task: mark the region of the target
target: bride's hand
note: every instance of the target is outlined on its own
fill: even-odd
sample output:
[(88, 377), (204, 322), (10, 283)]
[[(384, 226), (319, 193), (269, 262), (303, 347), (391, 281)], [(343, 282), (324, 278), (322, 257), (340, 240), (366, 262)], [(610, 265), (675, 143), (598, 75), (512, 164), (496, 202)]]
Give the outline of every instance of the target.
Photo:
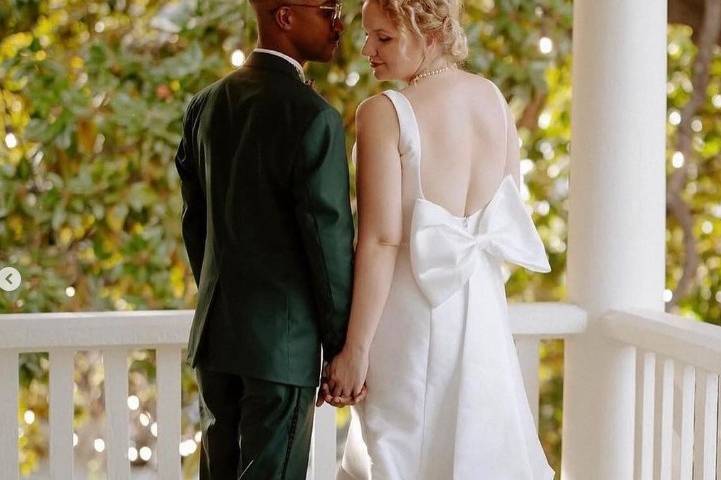
[(328, 369), (328, 382), (330, 393), (333, 397), (355, 397), (359, 395), (364, 385), (368, 369), (368, 352), (364, 349), (352, 347), (347, 344), (343, 349), (332, 361)]
[(355, 405), (365, 400), (368, 392), (367, 386), (364, 384), (360, 394), (355, 397), (333, 397), (330, 393), (328, 384), (324, 382), (321, 385), (319, 389), (316, 404), (317, 407), (321, 407), (323, 403), (327, 403), (332, 406), (338, 408)]

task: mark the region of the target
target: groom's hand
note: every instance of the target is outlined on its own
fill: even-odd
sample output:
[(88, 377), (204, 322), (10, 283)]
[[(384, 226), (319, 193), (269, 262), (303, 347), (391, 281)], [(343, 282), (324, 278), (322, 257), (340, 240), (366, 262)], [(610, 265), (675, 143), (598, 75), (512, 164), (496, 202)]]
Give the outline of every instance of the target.
[(316, 407), (321, 407), (325, 400), (324, 387), (325, 385), (327, 389), (327, 384), (328, 380), (327, 373), (329, 361), (323, 361), (321, 371), (320, 386), (318, 390), (316, 403)]
[(325, 377), (321, 381), (321, 385), (318, 392), (318, 396), (316, 406), (319, 407), (325, 402), (337, 408), (356, 404), (364, 400), (367, 395), (367, 386), (364, 384), (358, 395), (354, 396), (335, 396), (331, 395), (329, 386)]
[(333, 396), (330, 391), (331, 390), (329, 385), (325, 383), (323, 390), (325, 396), (324, 399), (326, 402), (338, 408), (346, 406), (354, 405), (362, 401), (366, 398), (367, 394), (367, 386), (364, 384), (361, 390), (358, 395), (352, 396)]

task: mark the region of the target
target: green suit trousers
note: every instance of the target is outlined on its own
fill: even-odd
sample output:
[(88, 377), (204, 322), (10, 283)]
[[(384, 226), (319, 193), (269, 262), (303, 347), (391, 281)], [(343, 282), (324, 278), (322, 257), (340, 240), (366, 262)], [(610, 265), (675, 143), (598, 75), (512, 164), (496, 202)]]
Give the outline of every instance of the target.
[(315, 387), (303, 387), (283, 384), (205, 369), (200, 363), (195, 369), (199, 392), (202, 435), (200, 466), (200, 480), (305, 480), (308, 464), (314, 413)]

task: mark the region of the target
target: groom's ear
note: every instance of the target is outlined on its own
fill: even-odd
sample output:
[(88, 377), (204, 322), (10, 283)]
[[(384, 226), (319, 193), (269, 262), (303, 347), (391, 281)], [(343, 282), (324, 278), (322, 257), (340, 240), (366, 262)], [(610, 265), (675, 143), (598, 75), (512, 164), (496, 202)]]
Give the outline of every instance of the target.
[(281, 6), (276, 10), (274, 19), (278, 28), (284, 31), (290, 31), (292, 28), (293, 20), (293, 16), (292, 9), (287, 6)]

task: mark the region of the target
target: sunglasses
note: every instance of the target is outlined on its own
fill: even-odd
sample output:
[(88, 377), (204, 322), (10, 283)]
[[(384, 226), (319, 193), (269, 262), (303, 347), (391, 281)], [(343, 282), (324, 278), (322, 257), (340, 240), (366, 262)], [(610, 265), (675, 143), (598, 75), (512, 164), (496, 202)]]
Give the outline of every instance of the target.
[(323, 5), (301, 4), (295, 3), (284, 5), (282, 6), (291, 7), (311, 7), (332, 12), (331, 22), (334, 23), (337, 21), (341, 20), (342, 12), (342, 2), (338, 2), (332, 5)]

